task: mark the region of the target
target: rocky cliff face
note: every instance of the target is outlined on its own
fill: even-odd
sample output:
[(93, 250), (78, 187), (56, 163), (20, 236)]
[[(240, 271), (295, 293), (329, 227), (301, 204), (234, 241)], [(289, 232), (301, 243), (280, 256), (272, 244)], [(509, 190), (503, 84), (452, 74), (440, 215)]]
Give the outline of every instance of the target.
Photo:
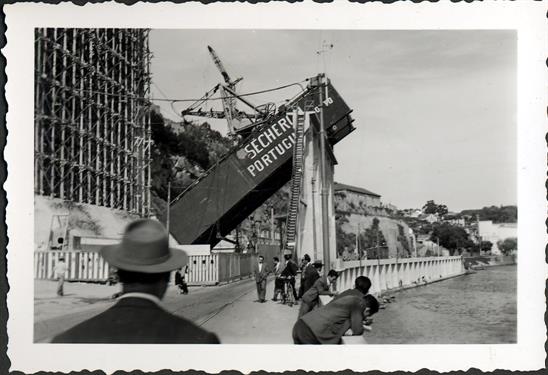
[[(408, 225), (402, 221), (391, 217), (391, 211), (380, 207), (352, 206), (345, 201), (344, 197), (339, 196), (336, 200), (335, 207), (337, 218), (337, 249), (340, 255), (349, 259), (358, 257), (356, 250), (356, 237), (359, 231), (359, 244), (360, 250), (369, 250), (369, 256), (373, 255), (377, 256), (375, 252), (378, 251), (381, 258), (386, 257), (392, 258), (399, 257), (408, 257), (413, 256), (414, 252), (413, 245)], [(382, 250), (376, 250), (378, 246)]]

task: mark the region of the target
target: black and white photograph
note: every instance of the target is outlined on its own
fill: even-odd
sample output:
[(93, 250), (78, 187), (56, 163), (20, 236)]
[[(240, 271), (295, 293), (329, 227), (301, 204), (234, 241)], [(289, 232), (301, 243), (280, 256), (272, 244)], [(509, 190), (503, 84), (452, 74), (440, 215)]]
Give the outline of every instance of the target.
[[(137, 369), (139, 350), (167, 348), (163, 356), (197, 356), (176, 369), (212, 369), (241, 357), (243, 348), (253, 348), (266, 360), (276, 351), (307, 359), (271, 369), (301, 369), (323, 356), (378, 356), (367, 369), (430, 369), (508, 368), (517, 363), (543, 364), (545, 328), (529, 326), (542, 322), (544, 285), (522, 284), (545, 279), (543, 266), (545, 231), (536, 233), (546, 213), (546, 200), (531, 186), (545, 148), (529, 141), (543, 131), (536, 118), (524, 123), (523, 82), (538, 82), (524, 74), (524, 64), (536, 65), (524, 57), (526, 14), (512, 27), (406, 27), (406, 23), (383, 28), (354, 21), (298, 23), (308, 7), (271, 9), (282, 18), (298, 8), (293, 21), (258, 25), (266, 10), (241, 6), (255, 21), (239, 15), (240, 27), (218, 21), (225, 11), (218, 10), (210, 22), (193, 19), (207, 11), (202, 6), (180, 7), (177, 14), (192, 20), (178, 28), (176, 15), (166, 15), (167, 6), (143, 7), (140, 14), (158, 17), (156, 21), (107, 22), (100, 19), (100, 7), (83, 9), (46, 7), (53, 20), (90, 16), (85, 22), (27, 22), (24, 26), (24, 79), (15, 90), (25, 90), (25, 107), (10, 107), (22, 120), (8, 123), (8, 206), (9, 249), (8, 280), (27, 308), (16, 323), (26, 325), (12, 352), (27, 345), (42, 353), (74, 353), (59, 369), (94, 368), (89, 360), (118, 347), (122, 358), (97, 365), (113, 369), (125, 358)], [(422, 362), (413, 354), (422, 347), (447, 357), (456, 347), (464, 358), (459, 365)], [(534, 343), (542, 343), (523, 362), (503, 352), (522, 353)], [(16, 5), (8, 10), (8, 22), (20, 19), (25, 8)], [(402, 350), (401, 364), (385, 365)], [(159, 358), (149, 369), (171, 367)], [(7, 296), (10, 315), (20, 308)], [(15, 95), (8, 73), (7, 99)], [(353, 368), (342, 362), (322, 369)], [(19, 199), (26, 202), (22, 212), (15, 213)], [(321, 17), (322, 10), (309, 4), (311, 12)], [(220, 363), (208, 364), (206, 352)], [(93, 354), (80, 363), (87, 347)]]

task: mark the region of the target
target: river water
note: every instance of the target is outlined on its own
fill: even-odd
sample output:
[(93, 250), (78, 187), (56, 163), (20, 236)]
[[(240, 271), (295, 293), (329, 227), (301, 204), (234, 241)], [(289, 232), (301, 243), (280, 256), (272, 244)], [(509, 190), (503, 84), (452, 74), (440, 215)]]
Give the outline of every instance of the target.
[(516, 343), (517, 320), (516, 291), (517, 265), (492, 267), (470, 274), (423, 286), (394, 293), (395, 302), (387, 304), (385, 310), (380, 310), (374, 317), (373, 330), (365, 335), (369, 344), (479, 344)]

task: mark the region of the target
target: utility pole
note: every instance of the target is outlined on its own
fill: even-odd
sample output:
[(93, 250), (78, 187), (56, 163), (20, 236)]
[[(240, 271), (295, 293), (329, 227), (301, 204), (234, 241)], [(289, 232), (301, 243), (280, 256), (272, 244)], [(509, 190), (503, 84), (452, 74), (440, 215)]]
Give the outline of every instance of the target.
[(358, 223), (358, 227), (356, 237), (356, 241), (355, 245), (356, 249), (356, 253), (360, 256), (359, 241), (360, 229), (360, 223)]
[(274, 244), (275, 236), (275, 232), (274, 213), (274, 208), (272, 205), (270, 208), (270, 218), (271, 236), (271, 243)]
[(481, 253), (481, 249), (482, 239), (480, 233), (479, 215), (480, 214), (476, 214), (477, 229), (478, 245), (478, 257)]
[(166, 221), (166, 225), (168, 234), (169, 236), (170, 230), (170, 213), (171, 193), (171, 179), (169, 179), (168, 182), (167, 202), (167, 208)]

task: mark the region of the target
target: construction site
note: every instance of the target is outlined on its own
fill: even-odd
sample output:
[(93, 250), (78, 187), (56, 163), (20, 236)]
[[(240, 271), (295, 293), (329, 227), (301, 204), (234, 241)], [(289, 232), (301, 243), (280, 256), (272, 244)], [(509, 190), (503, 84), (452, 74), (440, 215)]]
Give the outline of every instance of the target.
[[(74, 268), (70, 273), (76, 281), (91, 276), (92, 280), (99, 281), (107, 276), (108, 268), (98, 257), (99, 246), (119, 240), (125, 224), (136, 217), (151, 217), (151, 141), (150, 54), (147, 30), (89, 29), (37, 29), (35, 44), (36, 57), (35, 102), (35, 242), (39, 254), (35, 270), (38, 277), (48, 277), (56, 255), (51, 250), (67, 251)], [(250, 215), (283, 186), (289, 183), (290, 197), (284, 218), (278, 218), (283, 227), (278, 243), (272, 242), (267, 255), (275, 255), (285, 248), (294, 251), (296, 260), (306, 252), (313, 252), (315, 259), (335, 258), (334, 229), (333, 199), (334, 145), (353, 131), (351, 111), (324, 74), (305, 79), (300, 93), (279, 107), (272, 103), (253, 104), (244, 96), (237, 95), (237, 85), (243, 78), (232, 79), (212, 47), (207, 46), (213, 62), (219, 71), (222, 81), (183, 111), (181, 115), (226, 119), (229, 137), (233, 145), (230, 151), (176, 197), (168, 197), (168, 209), (156, 214), (167, 227), (177, 245), (208, 245), (211, 250), (221, 241), (235, 242), (230, 235)], [(222, 110), (203, 111), (202, 106), (216, 94), (222, 99)], [(248, 271), (252, 253), (239, 266), (238, 276)]]
[[(98, 254), (102, 246), (117, 243), (128, 223), (140, 217), (152, 217), (164, 223), (170, 235), (171, 245), (185, 250), (191, 257), (187, 278), (191, 285), (214, 285), (248, 277), (258, 254), (270, 259), (288, 250), (297, 262), (306, 254), (332, 268), (344, 268), (338, 241), (335, 202), (344, 204), (347, 198), (335, 185), (336, 145), (355, 130), (352, 111), (326, 75), (321, 73), (291, 84), (275, 86), (255, 92), (240, 92), (242, 77), (233, 78), (212, 46), (205, 46), (210, 60), (202, 62), (215, 67), (218, 82), (199, 99), (171, 99), (152, 97), (151, 51), (149, 45), (149, 29), (35, 29), (35, 259), (34, 272), (36, 279), (51, 279), (59, 257), (66, 257), (69, 266), (68, 281), (106, 282), (112, 270)], [(376, 242), (369, 251), (369, 258), (403, 257), (410, 256), (408, 229), (388, 218), (381, 218), (385, 238), (377, 227)], [(185, 105), (180, 111), (181, 123), (167, 124), (155, 105), (161, 101)], [(271, 94), (291, 87), (294, 92), (283, 101), (254, 103), (257, 94)], [(206, 124), (211, 120), (224, 120), (227, 131), (224, 138)], [(206, 159), (183, 153), (186, 147), (210, 154)], [(182, 144), (183, 157), (165, 150), (175, 143)], [(191, 134), (192, 129), (202, 130), (204, 139), (179, 137)], [(213, 146), (211, 137), (220, 139), (225, 146)], [(219, 155), (211, 159), (211, 148), (217, 147)], [(380, 195), (372, 195), (372, 201), (378, 202)], [(367, 259), (363, 252), (357, 257)]]
[[(170, 236), (170, 248), (184, 250), (189, 256), (185, 273), (186, 283), (200, 292), (194, 297), (181, 300), (169, 292), (168, 305), (175, 309), (192, 309), (193, 320), (220, 332), (224, 342), (249, 342), (249, 324), (237, 331), (238, 309), (225, 310), (234, 301), (251, 302), (252, 274), (259, 255), (268, 262), (286, 255), (298, 263), (306, 256), (324, 265), (323, 271), (338, 270), (337, 290), (352, 289), (355, 278), (362, 275), (372, 279), (371, 293), (377, 294), (453, 277), (464, 273), (461, 256), (418, 257), (411, 254), (409, 228), (387, 216), (377, 193), (335, 182), (337, 145), (356, 130), (351, 109), (325, 73), (304, 77), (300, 81), (245, 93), (239, 86), (243, 78), (233, 78), (212, 46), (204, 45), (209, 59), (202, 63), (214, 65), (218, 82), (201, 97), (177, 99), (153, 97), (149, 29), (35, 29), (35, 208), (34, 212), (35, 342), (46, 342), (65, 325), (79, 323), (84, 315), (57, 313), (46, 298), (55, 276), (55, 268), (62, 258), (66, 264), (65, 279), (73, 284), (77, 295), (69, 303), (79, 306), (81, 297), (108, 301), (116, 271), (100, 256), (101, 247), (119, 243), (128, 224), (138, 218), (151, 218), (164, 224)], [(351, 231), (354, 224), (359, 223), (351, 258), (342, 257), (340, 237), (344, 224)], [(160, 102), (181, 103), (180, 122), (167, 121), (157, 109)], [(256, 317), (282, 314), (289, 323), (296, 313), (284, 309), (280, 304), (265, 309)], [(255, 100), (257, 94), (269, 95), (289, 87), (295, 90), (282, 101)], [(207, 121), (220, 120), (226, 124), (226, 137), (211, 128)], [(286, 342), (290, 334), (284, 331), (271, 342)], [(370, 241), (360, 245), (360, 224)], [(107, 305), (97, 304), (91, 311), (99, 311)], [(216, 295), (217, 304), (207, 302)]]

